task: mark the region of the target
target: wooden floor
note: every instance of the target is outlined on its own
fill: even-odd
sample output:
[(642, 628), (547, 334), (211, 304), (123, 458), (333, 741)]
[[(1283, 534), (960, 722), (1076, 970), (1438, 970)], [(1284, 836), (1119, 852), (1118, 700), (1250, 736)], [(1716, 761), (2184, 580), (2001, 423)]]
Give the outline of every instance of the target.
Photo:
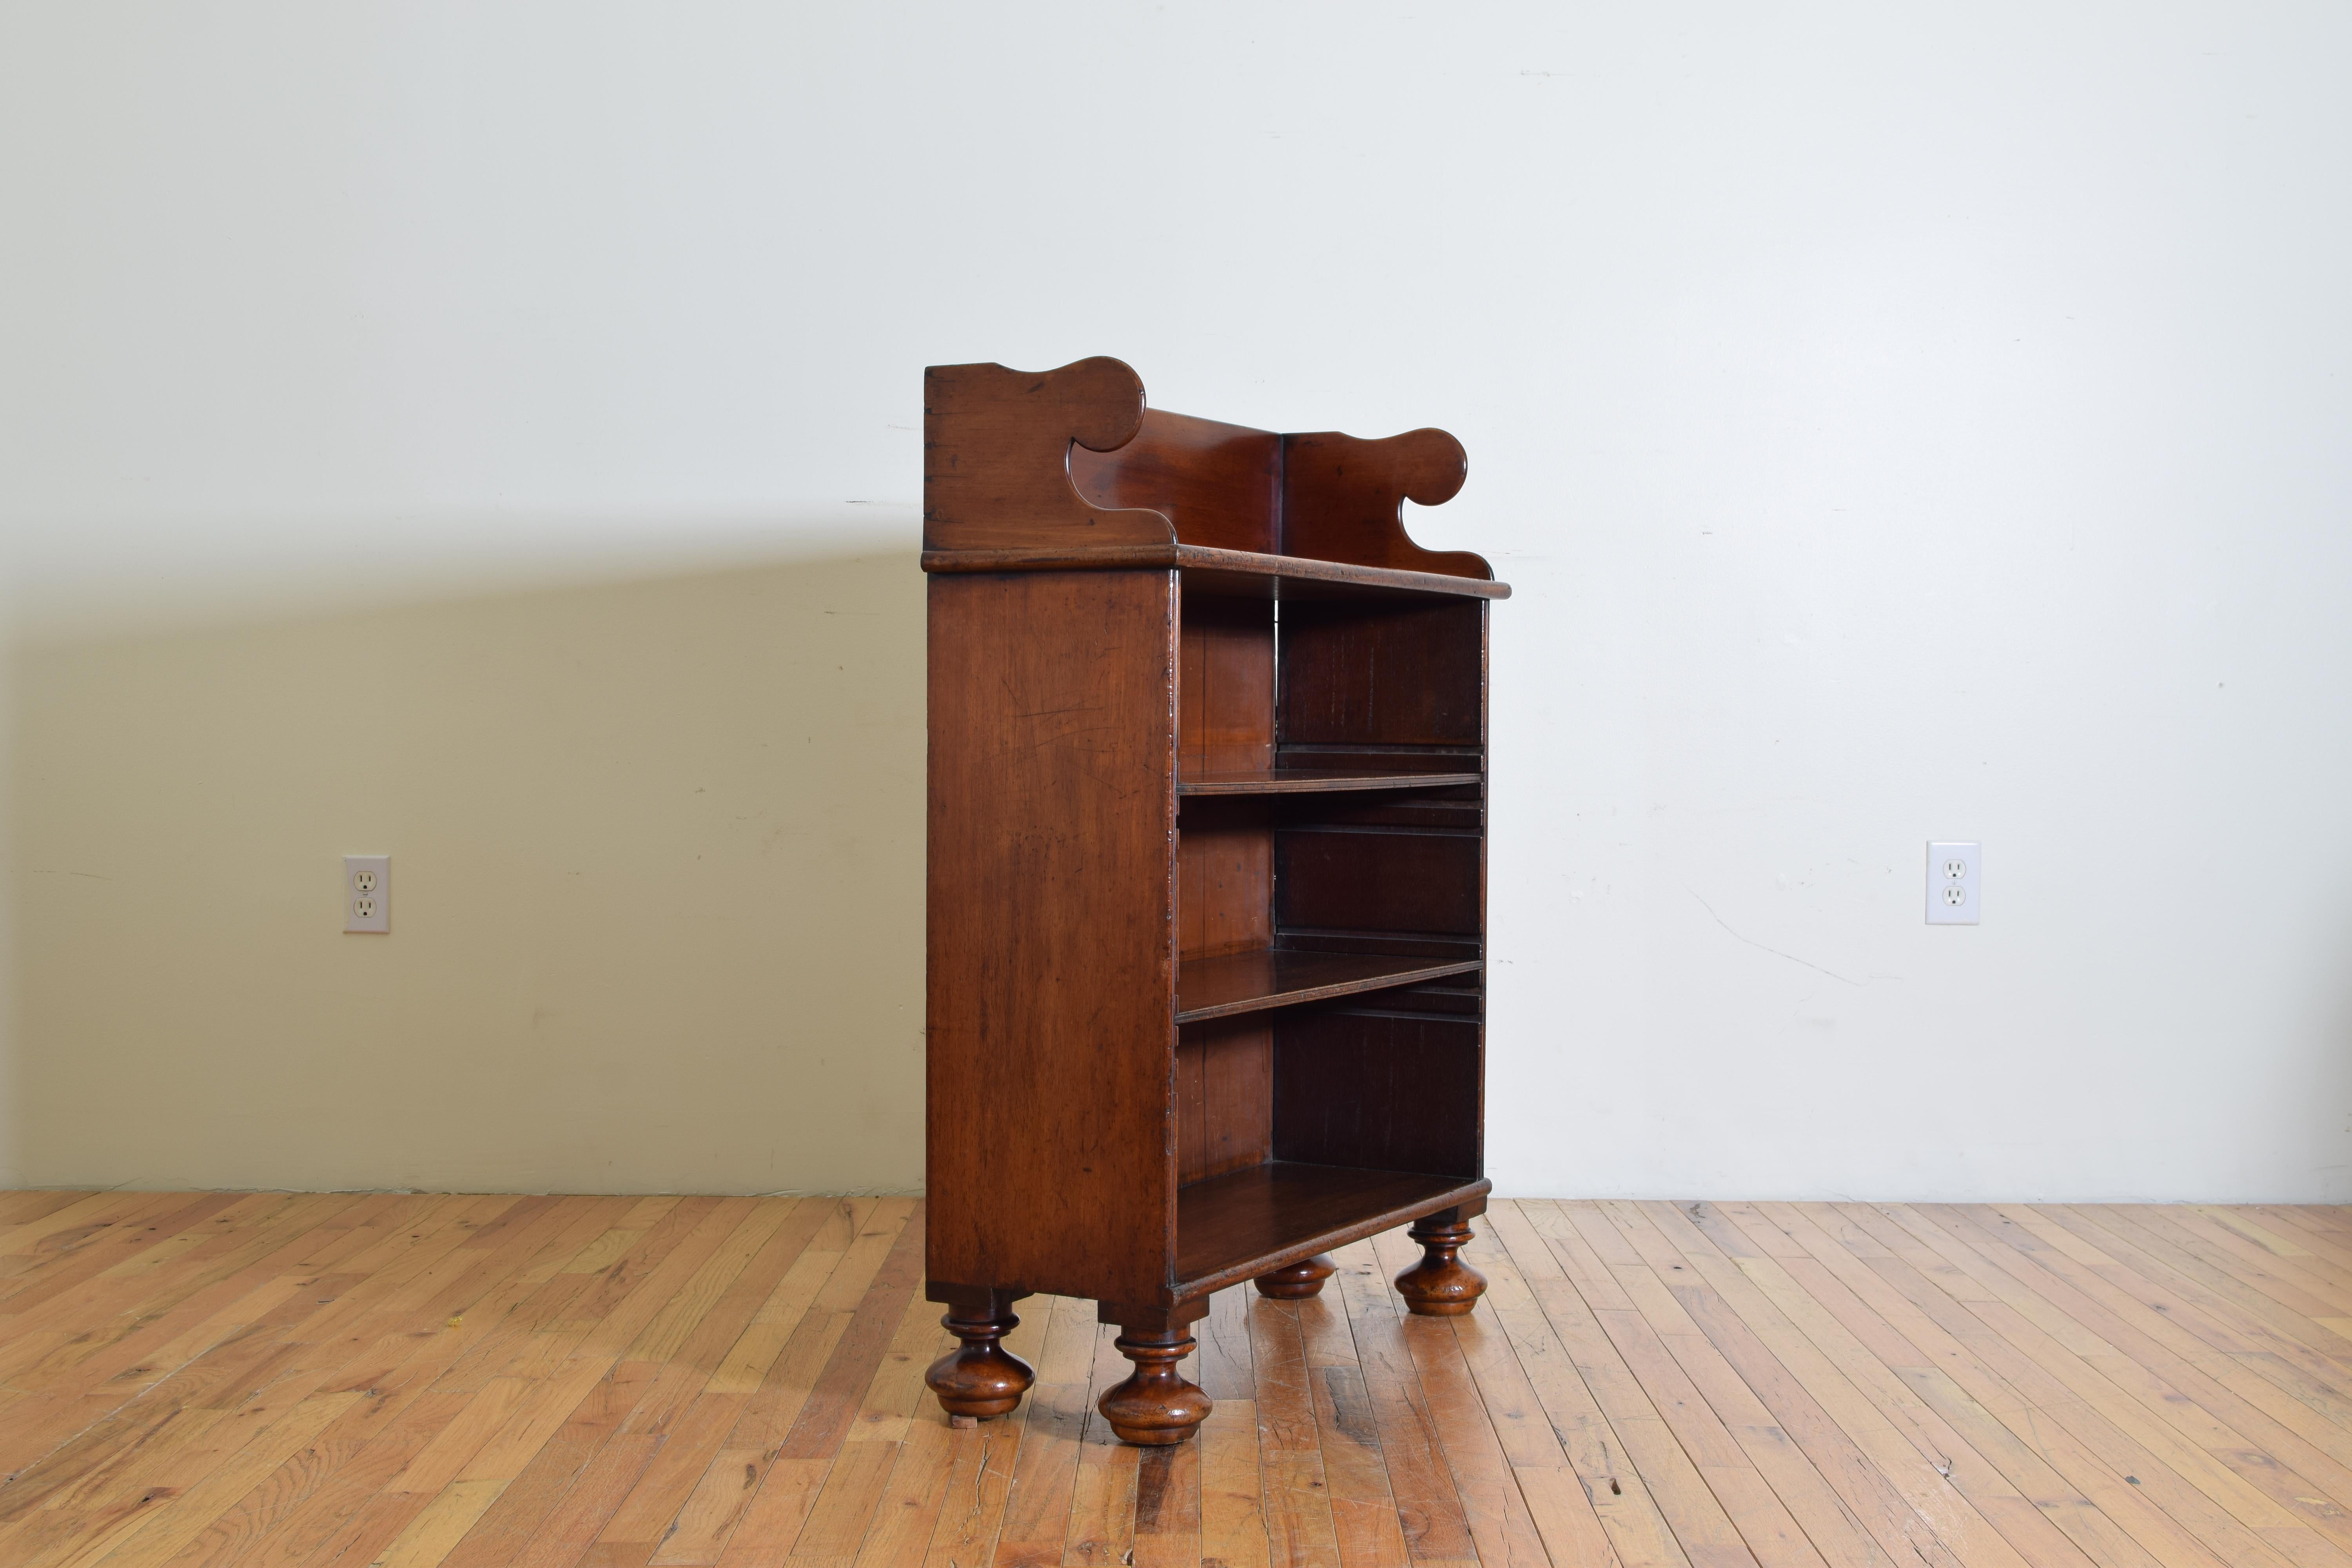
[(1023, 1412), (970, 1433), (949, 1430), (919, 1381), (945, 1338), (920, 1296), (920, 1205), (899, 1200), (0, 1194), (0, 1568), (119, 1565), (951, 1564), (1570, 1563), (1748, 1568), (2197, 1564), (2352, 1568), (2352, 1216), (2341, 1209), (1498, 1203), (1471, 1254), (1493, 1289), (1469, 1319), (1408, 1319), (1383, 1280), (1414, 1255), (1397, 1233), (1349, 1249), (1322, 1300), (1293, 1307), (1233, 1289), (1218, 1298), (1191, 1373), (1218, 1402), (1198, 1442), (1147, 1453), (1108, 1441), (1091, 1398), (1125, 1368), (1085, 1303), (1037, 1298), (1012, 1342), (1040, 1373)]

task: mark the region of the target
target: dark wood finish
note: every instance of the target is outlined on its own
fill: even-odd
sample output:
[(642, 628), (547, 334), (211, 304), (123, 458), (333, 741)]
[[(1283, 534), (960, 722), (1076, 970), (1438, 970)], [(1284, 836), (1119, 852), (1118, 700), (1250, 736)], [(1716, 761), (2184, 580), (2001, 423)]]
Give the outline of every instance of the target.
[(1476, 785), (1433, 785), (1424, 789), (1374, 791), (1310, 792), (1307, 799), (1287, 798), (1280, 793), (1272, 800), (1277, 824), (1303, 828), (1433, 828), (1453, 830), (1475, 837), (1483, 834), (1485, 820), (1482, 790)]
[(1277, 928), (1281, 931), (1375, 931), (1404, 933), (1476, 936), (1482, 912), (1481, 837), (1474, 832), (1432, 832), (1315, 826), (1288, 828), (1275, 835), (1277, 888)]
[[(1184, 597), (1181, 594), (1177, 694), (1179, 770), (1266, 770), (1275, 744), (1276, 605), (1270, 599)], [(1212, 797), (1186, 803), (1180, 811), (1176, 850), (1180, 966), (1229, 954), (1265, 950), (1272, 944), (1273, 818), (1269, 801), (1244, 797)], [(1202, 1023), (1180, 1029), (1176, 1055), (1177, 1180), (1181, 1184), (1263, 1162), (1270, 1156), (1273, 1035), (1263, 1017)], [(1193, 437), (1211, 463), (1202, 478), (1229, 479), (1244, 492), (1243, 511), (1268, 531), (1273, 528), (1279, 450), (1273, 439), (1234, 440), (1230, 427), (1169, 416), (1174, 435)], [(1202, 486), (1161, 468), (1152, 490), (1129, 492), (1196, 513)], [(1158, 419), (1148, 419), (1143, 440), (1162, 433)], [(1217, 460), (1241, 461), (1243, 472), (1229, 472)]]
[(1135, 1365), (1133, 1373), (1101, 1394), (1097, 1406), (1121, 1441), (1146, 1447), (1173, 1445), (1193, 1435), (1214, 1408), (1206, 1393), (1180, 1373), (1177, 1364), (1198, 1347), (1186, 1324), (1205, 1314), (1206, 1301), (1170, 1309), (1101, 1303), (1099, 1315), (1122, 1326), (1114, 1347)]
[(1441, 1209), (1466, 1207), (1491, 1189), (1485, 1178), (1471, 1179), (1272, 1162), (1187, 1186), (1181, 1193), (1176, 1295), (1186, 1301)]
[(1241, 770), (1188, 774), (1178, 781), (1179, 797), (1388, 791), (1479, 784), (1484, 775), (1474, 772), (1447, 773), (1361, 772), (1340, 768), (1286, 767), (1279, 769)]
[(1401, 999), (1384, 994), (1366, 999), (1383, 1010), (1314, 1009), (1282, 1019), (1276, 1028), (1272, 1158), (1284, 1161), (1406, 1171), (1456, 1177), (1475, 1175), (1482, 1169), (1483, 1110), (1478, 1020), (1469, 1017), (1387, 1010)]
[(1177, 856), (1180, 963), (1186, 965), (1214, 957), (1268, 948), (1274, 938), (1272, 896), (1275, 870), (1275, 838), (1272, 821), (1262, 802), (1244, 798), (1214, 797), (1187, 804), (1182, 812)]
[(1458, 1258), (1459, 1249), (1474, 1238), (1465, 1215), (1456, 1213), (1426, 1215), (1414, 1223), (1408, 1235), (1424, 1248), (1423, 1259), (1395, 1277), (1395, 1287), (1412, 1312), (1419, 1315), (1450, 1317), (1469, 1313), (1487, 1288), (1485, 1277)]
[(1276, 745), (1276, 605), (1268, 600), (1187, 597), (1182, 601), (1180, 628), (1179, 730), (1180, 771), (1186, 774), (1271, 769)]
[(1425, 596), (1492, 600), (1510, 597), (1508, 584), (1453, 575), (1181, 544), (1075, 542), (1047, 546), (925, 548), (919, 564), (929, 573), (1110, 570), (1151, 567), (1182, 568), (1187, 588), (1197, 593), (1289, 599), (1395, 599), (1408, 602)]
[(1208, 1415), (1209, 1399), (1175, 1371), (1212, 1292), (1255, 1279), (1272, 1295), (1311, 1295), (1330, 1268), (1318, 1253), (1436, 1213), (1454, 1223), (1481, 1209), (1486, 604), (1509, 594), (1475, 554), (1423, 551), (1403, 531), (1402, 502), (1442, 502), (1463, 482), (1461, 447), (1433, 429), (1382, 439), (1275, 434), (1148, 408), (1130, 368), (1097, 358), (1042, 374), (970, 364), (927, 372), (924, 567), (930, 578), (928, 1011), (930, 1293), (961, 1346), (931, 1366), (929, 1383), (951, 1416), (974, 1420), (1014, 1408), (1032, 1374), (1002, 1346), (1023, 1293), (1092, 1298), (1136, 1370), (1099, 1406), (1122, 1439), (1155, 1446), (1181, 1440)]
[[(927, 921), (929, 1271), (931, 1279), (1061, 1294), (1151, 1300), (1165, 1286), (1164, 1246), (1173, 1226), (1175, 1176), (1166, 1155), (1174, 956), (1172, 682), (1176, 610), (1168, 573), (933, 577), (930, 582), (929, 896)], [(1017, 1206), (998, 1200), (1010, 1183), (1025, 1194)]]
[(1177, 1146), (1180, 1185), (1263, 1163), (1273, 1157), (1274, 1026), (1262, 1016), (1244, 1016), (1186, 1025), (1180, 1031), (1177, 1059)]
[(1286, 747), (1303, 744), (1481, 748), (1485, 742), (1485, 610), (1483, 605), (1423, 601), (1349, 605), (1327, 601), (1286, 606), (1282, 623), (1282, 739)]
[[(1277, 766), (1282, 769), (1370, 774), (1475, 774), (1483, 784), (1485, 750), (1483, 740), (1451, 744), (1362, 745), (1307, 740), (1305, 716), (1294, 715), (1291, 733), (1277, 742)], [(1294, 605), (1291, 632), (1295, 640), (1306, 631)]]
[(1480, 961), (1401, 959), (1373, 955), (1270, 949), (1186, 963), (1179, 982), (1177, 1020), (1191, 1023), (1356, 994), (1476, 971)]
[(1179, 538), (1189, 545), (1252, 553), (1278, 554), (1284, 452), (1282, 437), (1271, 433), (1150, 408), (1133, 439), (1113, 452), (1072, 448), (1069, 462), (1070, 480), (1077, 494), (1098, 508), (1149, 508), (1170, 519)]
[(1329, 1257), (1318, 1254), (1256, 1277), (1254, 1286), (1261, 1295), (1276, 1300), (1305, 1300), (1319, 1295), (1326, 1279), (1337, 1272), (1337, 1265)]
[(1173, 545), (1176, 534), (1167, 519), (1151, 511), (1091, 507), (1068, 482), (1070, 449), (1110, 449), (1128, 444), (1141, 428), (1145, 412), (1143, 386), (1132, 369), (1116, 359), (1097, 357), (1042, 374), (1017, 373), (997, 364), (933, 366), (925, 371), (925, 550), (964, 552), (1054, 548), (1082, 540), (1086, 545)]
[[(927, 1370), (926, 1382), (956, 1427), (971, 1427), (982, 1420), (1009, 1414), (1034, 1383), (1034, 1369), (1003, 1349), (1001, 1341), (1021, 1322), (1012, 1310), (1012, 1295), (986, 1288), (958, 1291), (950, 1287), (950, 1307), (940, 1324), (959, 1340), (959, 1348), (938, 1358)], [(942, 1289), (935, 1281), (929, 1290), (936, 1297)]]
[(1402, 504), (1406, 499), (1422, 505), (1438, 505), (1458, 493), (1466, 477), (1466, 456), (1459, 442), (1445, 431), (1425, 428), (1381, 439), (1363, 439), (1334, 432), (1284, 437), (1283, 504), (1285, 552), (1304, 556), (1343, 559), (1367, 565), (1474, 578), (1491, 577), (1487, 563), (1475, 553), (1429, 552), (1412, 542), (1402, 522)]

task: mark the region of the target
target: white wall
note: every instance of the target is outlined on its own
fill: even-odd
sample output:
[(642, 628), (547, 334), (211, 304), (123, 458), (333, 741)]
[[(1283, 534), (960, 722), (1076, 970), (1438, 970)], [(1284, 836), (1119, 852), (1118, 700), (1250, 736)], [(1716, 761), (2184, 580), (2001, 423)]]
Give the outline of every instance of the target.
[[(1161, 405), (1278, 428), (1452, 428), (1473, 455), (1464, 495), (1415, 522), (1424, 543), (1483, 549), (1519, 592), (1496, 612), (1491, 1170), (1514, 1193), (2352, 1198), (2351, 763), (2352, 415), (2352, 12), (2318, 5), (1889, 6), (424, 5), (6, 7), (0, 22), (0, 482), (31, 639), (50, 657), (199, 627), (809, 553), (814, 535), (905, 549), (919, 486), (918, 369), (927, 362), (1126, 357)], [(1981, 837), (1989, 893), (1980, 929), (1923, 927), (1922, 844)]]

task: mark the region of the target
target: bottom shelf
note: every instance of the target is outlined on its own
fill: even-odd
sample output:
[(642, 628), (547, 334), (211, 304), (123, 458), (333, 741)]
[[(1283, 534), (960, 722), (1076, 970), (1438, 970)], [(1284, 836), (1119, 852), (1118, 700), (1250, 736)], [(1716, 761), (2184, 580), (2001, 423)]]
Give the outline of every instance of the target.
[(1488, 1180), (1278, 1162), (1271, 1162), (1195, 1183), (1178, 1194), (1177, 1300), (1188, 1300), (1249, 1279), (1256, 1275), (1486, 1194)]

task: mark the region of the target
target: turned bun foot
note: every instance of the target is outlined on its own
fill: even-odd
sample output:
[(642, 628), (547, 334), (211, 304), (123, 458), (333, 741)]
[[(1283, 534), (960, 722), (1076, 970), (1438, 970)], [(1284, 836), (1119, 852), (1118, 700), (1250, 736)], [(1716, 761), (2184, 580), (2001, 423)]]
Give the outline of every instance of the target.
[(970, 1427), (980, 1420), (1011, 1413), (1034, 1381), (1032, 1368), (1002, 1348), (1001, 1340), (1020, 1322), (1012, 1312), (974, 1308), (974, 1316), (961, 1315), (961, 1310), (951, 1309), (941, 1323), (962, 1342), (958, 1349), (940, 1357), (927, 1370), (926, 1382), (950, 1416), (950, 1426)]
[(1116, 1348), (1136, 1364), (1134, 1373), (1102, 1394), (1097, 1406), (1118, 1437), (1129, 1444), (1148, 1447), (1173, 1445), (1192, 1436), (1210, 1414), (1213, 1404), (1201, 1388), (1180, 1376), (1176, 1363), (1195, 1347), (1188, 1331), (1180, 1329), (1123, 1331), (1115, 1342)]
[(1432, 1316), (1454, 1316), (1469, 1313), (1487, 1286), (1485, 1278), (1457, 1257), (1460, 1248), (1474, 1237), (1467, 1223), (1450, 1219), (1441, 1222), (1432, 1219), (1414, 1223), (1408, 1235), (1424, 1247), (1423, 1258), (1397, 1276), (1393, 1283), (1413, 1314)]
[(1336, 1264), (1328, 1256), (1318, 1255), (1257, 1277), (1255, 1281), (1255, 1289), (1264, 1296), (1278, 1300), (1301, 1300), (1318, 1296), (1326, 1279), (1336, 1273)]

